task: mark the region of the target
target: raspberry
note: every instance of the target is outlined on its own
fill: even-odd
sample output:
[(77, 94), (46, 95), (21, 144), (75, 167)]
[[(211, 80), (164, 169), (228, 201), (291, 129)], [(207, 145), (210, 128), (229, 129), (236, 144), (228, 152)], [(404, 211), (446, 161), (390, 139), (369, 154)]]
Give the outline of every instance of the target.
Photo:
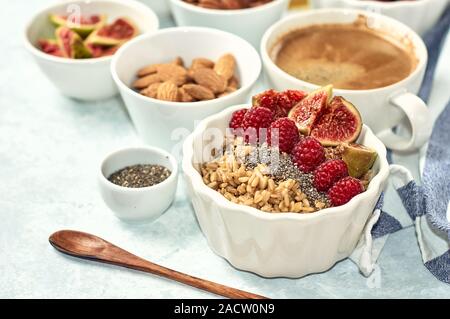
[(340, 206), (345, 204), (351, 200), (355, 196), (363, 192), (363, 187), (361, 183), (358, 179), (351, 177), (345, 177), (332, 186), (328, 192), (328, 196), (332, 205), (335, 206)]
[(275, 90), (271, 89), (257, 95), (253, 97), (253, 106), (258, 107), (265, 107), (273, 111), (275, 119), (286, 117), (291, 108), (295, 105), (302, 99), (306, 96), (305, 92), (297, 90), (289, 90), (282, 92), (276, 92)]
[[(268, 144), (272, 146), (277, 146), (277, 145), (272, 145), (272, 138), (276, 144), (275, 139), (278, 139), (278, 144), (279, 150), (283, 152), (289, 153), (294, 146), (299, 140), (299, 134), (298, 129), (294, 121), (288, 118), (284, 117), (276, 120), (270, 126), (268, 133)], [(273, 129), (279, 129), (277, 131)]]
[[(246, 132), (246, 142), (254, 140), (258, 137), (260, 133), (260, 129), (264, 128), (268, 128), (273, 120), (273, 113), (270, 109), (263, 107), (258, 107), (256, 108), (252, 108), (247, 111), (243, 119), (242, 125), (245, 131), (249, 129), (249, 128), (253, 128), (257, 131), (250, 131), (250, 130)], [(256, 137), (251, 136), (256, 132)]]
[(317, 168), (314, 174), (314, 181), (313, 183), (315, 188), (320, 191), (327, 191), (331, 187), (338, 181), (344, 177), (348, 176), (348, 169), (346, 164), (343, 160), (337, 159), (333, 159), (335, 160), (330, 160), (323, 163)]
[(234, 112), (233, 113), (231, 119), (229, 123), (229, 127), (233, 129), (235, 129), (242, 128), (242, 124), (243, 120), (244, 117), (247, 112), (247, 109), (241, 109)]
[(310, 172), (312, 171), (325, 160), (325, 151), (322, 145), (315, 138), (307, 137), (302, 139), (296, 144), (292, 150), (291, 155), (293, 161), (300, 170), (304, 172)]
[(278, 103), (279, 107), (283, 108), (286, 112), (287, 113), (299, 102), (307, 95), (305, 92), (298, 90), (287, 90), (278, 94)]

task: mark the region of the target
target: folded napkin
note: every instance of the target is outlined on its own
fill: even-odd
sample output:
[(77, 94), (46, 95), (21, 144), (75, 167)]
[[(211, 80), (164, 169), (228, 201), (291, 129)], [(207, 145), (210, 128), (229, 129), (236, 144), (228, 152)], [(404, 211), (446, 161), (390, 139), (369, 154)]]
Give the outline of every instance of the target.
[(450, 284), (450, 151), (448, 144), (450, 137), (450, 101), (435, 123), (432, 135), (428, 144), (422, 178), (422, 185), (420, 186), (414, 181), (410, 173), (402, 167), (392, 166), (391, 172), (394, 184), (410, 217), (414, 220), (417, 237), (423, 260), (428, 270), (440, 280)]
[[(399, 212), (386, 213), (383, 209), (383, 195), (380, 199), (372, 216), (367, 223), (363, 234), (350, 259), (356, 263), (363, 275), (370, 276), (374, 271), (378, 257), (390, 233), (415, 225), (416, 234), (425, 267), (438, 279), (446, 283), (450, 283), (450, 152), (447, 144), (450, 139), (450, 101), (434, 125), (432, 136), (429, 143), (424, 166), (422, 180), (423, 185), (419, 186), (413, 179), (411, 174), (408, 170), (401, 166), (393, 164), (392, 153), (388, 151), (388, 159), (391, 164), (391, 179), (410, 217), (407, 219), (398, 217)], [(424, 36), (424, 41), (427, 47), (429, 55), (426, 73), (419, 95), (424, 101), (428, 101), (432, 86), (435, 70), (443, 42), (449, 30), (450, 22), (450, 4), (436, 26)]]

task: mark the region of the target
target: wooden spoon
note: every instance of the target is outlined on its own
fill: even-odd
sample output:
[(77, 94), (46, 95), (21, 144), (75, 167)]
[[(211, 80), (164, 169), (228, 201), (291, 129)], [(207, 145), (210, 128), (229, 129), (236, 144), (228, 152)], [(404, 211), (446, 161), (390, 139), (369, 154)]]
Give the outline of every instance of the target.
[(219, 295), (230, 298), (241, 299), (268, 299), (265, 297), (254, 294), (188, 275), (153, 263), (143, 259), (94, 235), (82, 232), (70, 230), (62, 230), (52, 234), (49, 238), (50, 244), (56, 249), (61, 252), (75, 257), (112, 264), (154, 274)]

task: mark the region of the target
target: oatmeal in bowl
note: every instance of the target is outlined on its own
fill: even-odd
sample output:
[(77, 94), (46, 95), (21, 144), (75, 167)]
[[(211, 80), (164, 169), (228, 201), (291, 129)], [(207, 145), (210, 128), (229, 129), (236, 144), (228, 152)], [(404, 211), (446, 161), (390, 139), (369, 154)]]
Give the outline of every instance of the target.
[(243, 105), (232, 107), (201, 122), (184, 144), (183, 169), (198, 221), (212, 249), (239, 269), (251, 271), (266, 277), (300, 277), (308, 274), (327, 270), (340, 260), (349, 256), (355, 247), (386, 183), (388, 172), (385, 147), (368, 128), (362, 124), (356, 107), (341, 97), (332, 97), (332, 87), (325, 87), (309, 94), (301, 91), (290, 90), (284, 92), (266, 91), (254, 97), (252, 106)]

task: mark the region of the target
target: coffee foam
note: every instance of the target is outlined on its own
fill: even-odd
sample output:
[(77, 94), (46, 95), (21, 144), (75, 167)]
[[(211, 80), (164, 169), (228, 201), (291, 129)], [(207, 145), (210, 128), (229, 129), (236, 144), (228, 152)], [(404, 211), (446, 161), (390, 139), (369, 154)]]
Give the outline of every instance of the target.
[(320, 85), (333, 84), (336, 88), (360, 90), (384, 87), (402, 80), (414, 71), (417, 66), (418, 62), (414, 52), (414, 47), (407, 37), (398, 37), (387, 30), (375, 30), (365, 16), (360, 15), (352, 24), (319, 24), (293, 30), (279, 39), (270, 51), (272, 58), (278, 66), (286, 72), (304, 81)]

